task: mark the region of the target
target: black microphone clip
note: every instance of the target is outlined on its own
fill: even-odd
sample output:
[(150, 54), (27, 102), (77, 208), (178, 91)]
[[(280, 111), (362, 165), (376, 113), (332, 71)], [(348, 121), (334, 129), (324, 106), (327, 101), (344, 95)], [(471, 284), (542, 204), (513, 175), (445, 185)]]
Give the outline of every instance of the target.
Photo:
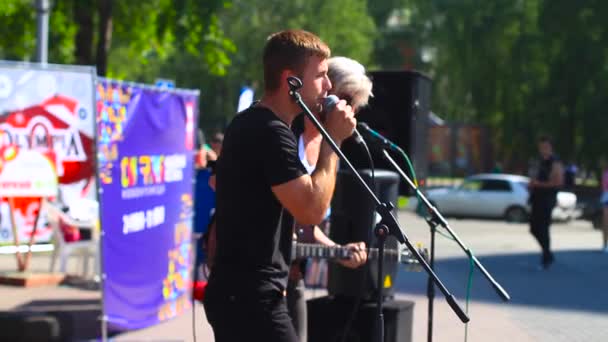
[(287, 82), (290, 89), (289, 94), (291, 96), (297, 101), (299, 99), (299, 95), (296, 91), (303, 87), (303, 83), (298, 77), (292, 76), (287, 77)]

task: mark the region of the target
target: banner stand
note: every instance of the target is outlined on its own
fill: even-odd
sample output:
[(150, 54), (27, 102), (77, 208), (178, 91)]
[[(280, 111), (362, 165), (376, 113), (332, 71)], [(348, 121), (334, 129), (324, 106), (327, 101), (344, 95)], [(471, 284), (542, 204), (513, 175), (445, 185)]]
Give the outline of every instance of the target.
[[(101, 334), (102, 332), (101, 341), (103, 342), (107, 342), (108, 340), (108, 331), (107, 327), (108, 323), (108, 319), (106, 315), (105, 314), (105, 309), (103, 309), (103, 305), (102, 304), (102, 309), (101, 326)], [(103, 304), (103, 291), (102, 293), (102, 302)]]
[[(42, 198), (41, 207), (44, 211), (44, 203), (57, 197), (60, 189), (61, 198), (76, 201), (81, 198), (94, 199), (96, 192), (90, 182), (94, 177), (95, 143), (95, 68), (90, 66), (61, 65), (6, 61), (0, 59), (0, 81), (2, 90), (0, 94), (0, 130), (3, 134), (0, 140), (0, 190), (0, 198), (4, 199), (2, 210), (5, 216), (0, 228), (0, 242), (10, 244), (18, 241), (24, 245), (9, 246), (17, 253), (17, 268), (22, 272), (12, 272), (10, 283), (24, 286), (56, 284), (61, 281), (61, 274), (54, 274), (57, 279), (50, 283), (35, 281), (30, 277), (27, 282), (23, 276), (31, 265), (31, 253), (36, 251), (41, 243), (46, 243), (53, 235), (52, 229), (44, 225), (44, 213), (34, 211), (38, 203)], [(52, 167), (30, 152), (41, 153), (52, 160)], [(39, 169), (34, 165), (45, 165), (45, 178), (40, 180)], [(16, 148), (16, 154), (4, 153), (10, 148)], [(13, 158), (23, 158), (21, 165)], [(52, 179), (49, 171), (53, 169)]]
[[(105, 235), (102, 216), (103, 208), (102, 197), (103, 190), (100, 184), (101, 174), (100, 176), (99, 157), (99, 147), (100, 139), (99, 134), (94, 134), (94, 144), (95, 158), (93, 159), (97, 185), (96, 198), (98, 205), (98, 216), (97, 214), (99, 233), (99, 250), (98, 254), (99, 272), (99, 281), (101, 296), (101, 315), (100, 319), (101, 329), (101, 342), (108, 342), (108, 317), (105, 306), (105, 293), (104, 289), (105, 285), (106, 277), (104, 261), (104, 239)], [(95, 74), (93, 90), (93, 99), (98, 99), (97, 88), (100, 84), (101, 78)], [(99, 108), (97, 108), (95, 112), (95, 129), (97, 132), (100, 113), (99, 112)]]
[(14, 216), (15, 205), (14, 202), (14, 197), (3, 197), (8, 200), (10, 212), (10, 221), (14, 239), (14, 243), (17, 248), (15, 254), (17, 262), (17, 272), (7, 272), (0, 275), (0, 284), (25, 287), (40, 286), (56, 286), (66, 279), (64, 274), (55, 273), (33, 272), (27, 272), (30, 263), (32, 251), (32, 246), (35, 241), (35, 236), (44, 203), (48, 198), (41, 197), (40, 208), (36, 216), (35, 223), (31, 236), (27, 245), (28, 249), (23, 256), (19, 250), (20, 244), (17, 227)]
[[(0, 198), (7, 200), (9, 205), (9, 224), (12, 231), (14, 244), (16, 248), (15, 256), (17, 263), (17, 272), (7, 273), (0, 276), (0, 283), (21, 286), (56, 285), (62, 281), (65, 276), (61, 274), (31, 272), (27, 272), (31, 261), (32, 247), (35, 241), (41, 215), (45, 207), (45, 202), (52, 197), (57, 196), (58, 188), (58, 178), (55, 165), (55, 157), (53, 153), (44, 153), (37, 151), (20, 149), (16, 145), (3, 148), (2, 153), (4, 157), (3, 167), (0, 173)], [(16, 205), (15, 198), (40, 198), (40, 202), (27, 245), (27, 250), (23, 255), (20, 249), (20, 233), (17, 220), (15, 218)]]
[[(116, 246), (117, 234), (125, 234), (126, 239), (133, 239), (128, 234), (156, 234), (163, 231), (173, 240), (191, 234), (191, 217), (187, 219), (192, 209), (192, 178), (193, 162), (192, 158), (197, 119), (199, 90), (169, 89), (144, 84), (96, 77), (97, 117), (97, 133), (95, 137), (97, 183), (97, 199), (99, 204), (100, 244), (99, 260), (101, 268), (100, 277), (102, 307), (100, 320), (101, 328), (101, 340), (105, 342), (115, 329), (122, 331), (143, 328), (169, 319), (178, 315), (184, 303), (179, 301), (181, 297), (190, 298), (192, 294), (179, 292), (180, 298), (174, 297), (182, 273), (172, 273), (172, 265), (180, 268), (179, 264), (171, 264), (172, 256), (178, 257), (183, 251), (175, 240), (169, 250), (159, 249), (157, 255), (167, 255), (167, 268), (162, 269), (162, 279), (146, 280), (147, 283), (163, 280), (163, 294), (153, 294), (163, 299), (155, 309), (158, 318), (146, 321), (139, 316), (133, 318), (132, 313), (141, 314), (142, 307), (125, 315), (117, 309), (116, 293), (108, 290), (108, 284), (121, 281), (120, 276), (125, 269), (118, 269), (117, 265), (126, 266), (115, 261), (113, 253), (105, 253), (109, 245)], [(171, 111), (179, 110), (185, 120), (178, 124), (174, 123), (181, 115), (169, 115), (174, 132), (166, 134), (174, 150), (157, 150), (155, 143), (138, 151), (128, 137), (133, 127), (125, 131), (126, 124), (148, 111), (127, 112), (122, 110), (130, 100), (132, 93), (170, 93), (178, 107), (169, 107)], [(156, 164), (150, 164), (147, 158), (165, 154), (165, 158), (173, 157), (173, 161), (165, 165), (168, 169), (159, 179), (157, 174), (146, 178), (146, 183), (138, 183), (144, 179), (141, 174), (123, 174), (122, 158), (127, 158), (129, 167), (136, 160), (152, 168), (125, 168), (125, 170), (151, 170), (156, 173)], [(121, 199), (123, 190), (127, 193), (134, 188), (155, 187), (149, 184), (161, 184), (162, 192), (172, 196), (168, 203), (174, 203), (176, 198), (182, 205), (165, 211), (165, 195), (148, 195), (145, 202), (132, 199)], [(124, 229), (133, 229), (135, 215), (140, 213), (145, 214), (146, 230), (136, 229), (125, 233)], [(147, 94), (142, 101), (150, 103), (149, 111), (159, 111), (156, 95)], [(104, 202), (104, 198), (115, 198), (121, 202), (122, 215), (111, 208), (116, 201)], [(167, 133), (168, 127), (164, 124), (141, 130), (151, 132), (157, 129)], [(183, 182), (168, 178), (163, 184), (164, 175), (175, 177), (182, 172), (183, 167)], [(114, 222), (116, 217), (128, 217), (129, 226), (125, 228), (124, 221)], [(119, 167), (121, 178), (111, 180), (117, 176), (112, 171), (115, 167)], [(181, 167), (178, 156), (185, 156), (185, 164)], [(123, 302), (118, 302), (121, 310), (130, 308)], [(180, 310), (175, 313), (165, 311), (176, 307)], [(177, 131), (184, 139), (174, 140)], [(141, 152), (145, 159), (133, 159)], [(146, 207), (141, 203), (155, 203)], [(184, 280), (189, 280), (191, 276), (184, 275)], [(163, 238), (152, 241), (169, 241)], [(108, 210), (114, 214), (107, 216)], [(158, 248), (155, 244), (151, 249)], [(128, 210), (123, 208), (131, 206)]]
[(25, 255), (25, 259), (22, 259), (19, 249), (20, 244), (19, 239), (18, 232), (14, 215), (15, 206), (13, 197), (8, 197), (10, 217), (10, 221), (14, 239), (14, 243), (17, 248), (15, 255), (17, 260), (18, 271), (22, 272), (26, 271), (29, 266), (30, 261), (32, 252), (31, 251), (32, 246), (35, 240), (35, 236), (37, 231), (39, 220), (46, 198), (41, 198), (40, 202), (40, 206), (34, 222), (34, 224), (28, 244), (28, 249)]
[[(34, 229), (27, 245), (27, 250), (24, 255), (20, 251), (20, 244), (17, 226), (15, 222), (14, 215), (15, 206), (13, 197), (3, 197), (8, 200), (10, 212), (10, 222), (12, 229), (16, 250), (15, 254), (17, 263), (17, 272), (7, 272), (0, 275), (0, 284), (25, 287), (40, 286), (53, 286), (62, 282), (66, 277), (62, 274), (33, 272), (27, 272), (30, 263), (32, 251), (32, 246), (35, 241), (36, 227)], [(34, 221), (38, 224), (41, 211), (40, 209)], [(41, 198), (41, 209), (43, 202), (47, 199)]]

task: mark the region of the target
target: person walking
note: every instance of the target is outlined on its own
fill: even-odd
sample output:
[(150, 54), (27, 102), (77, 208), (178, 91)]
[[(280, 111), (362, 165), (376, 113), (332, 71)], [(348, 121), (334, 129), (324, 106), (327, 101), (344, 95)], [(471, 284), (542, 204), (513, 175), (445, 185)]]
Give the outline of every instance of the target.
[(553, 152), (553, 146), (551, 141), (548, 137), (544, 136), (538, 140), (538, 148), (540, 156), (539, 165), (536, 175), (530, 180), (529, 185), (530, 195), (529, 202), (531, 206), (530, 231), (539, 244), (542, 250), (541, 265), (542, 269), (548, 269), (553, 263), (555, 259), (550, 247), (550, 230), (552, 211), (556, 204), (558, 191), (563, 185), (563, 168), (561, 163)]

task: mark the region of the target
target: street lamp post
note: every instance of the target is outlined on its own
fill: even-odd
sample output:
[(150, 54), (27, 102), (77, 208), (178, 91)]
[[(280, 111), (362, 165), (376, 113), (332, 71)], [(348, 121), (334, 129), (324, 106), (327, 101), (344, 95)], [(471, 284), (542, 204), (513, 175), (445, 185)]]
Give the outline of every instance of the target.
[(49, 22), (50, 0), (35, 0), (35, 4), (37, 15), (37, 32), (36, 55), (36, 61), (40, 63), (48, 63), (48, 40)]

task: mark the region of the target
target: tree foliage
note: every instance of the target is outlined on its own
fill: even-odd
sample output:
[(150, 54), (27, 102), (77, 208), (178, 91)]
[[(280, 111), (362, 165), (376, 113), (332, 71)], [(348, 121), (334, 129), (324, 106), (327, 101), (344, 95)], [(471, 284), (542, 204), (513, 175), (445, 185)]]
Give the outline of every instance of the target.
[[(36, 13), (33, 1), (27, 0), (4, 0), (0, 2), (0, 20), (2, 23), (0, 26), (0, 59), (14, 60), (33, 61), (35, 57), (36, 49)], [(53, 47), (49, 50), (49, 59), (63, 63), (71, 63), (73, 59), (74, 42), (72, 41), (75, 33), (75, 27), (65, 10), (65, 5), (62, 1), (52, 8), (50, 19), (50, 27), (55, 28), (50, 30), (49, 35), (49, 46)]]
[[(230, 2), (223, 0), (157, 0), (135, 1), (99, 0), (56, 0), (51, 2), (49, 37), (49, 63), (95, 65), (100, 75), (124, 80), (151, 83), (157, 78), (174, 79), (179, 87), (201, 89), (205, 93), (208, 80), (226, 74), (231, 62), (231, 55), (236, 51), (233, 42), (227, 38), (219, 24), (217, 13), (230, 7)], [(2, 0), (0, 4), (0, 17), (3, 23), (0, 27), (0, 59), (32, 61), (35, 55), (36, 39), (36, 13), (33, 0)], [(206, 113), (204, 104), (202, 113)]]
[(317, 34), (332, 48), (332, 55), (345, 55), (359, 60), (363, 63), (369, 63), (377, 33), (373, 20), (367, 13), (365, 0), (296, 0), (287, 2), (276, 0), (234, 0), (231, 7), (221, 11), (218, 15), (220, 25), (226, 34), (235, 43), (236, 51), (232, 56), (232, 63), (225, 77), (210, 79), (204, 88), (202, 97), (206, 104), (204, 108), (208, 111), (203, 119), (208, 119), (207, 124), (217, 129), (235, 114), (238, 95), (242, 86), (252, 86), (258, 96), (262, 90), (262, 49), (266, 39), (271, 33), (286, 29), (298, 28), (308, 30)]
[[(201, 89), (201, 117), (206, 125), (219, 128), (235, 113), (239, 88), (246, 84), (261, 89), (261, 52), (265, 39), (270, 33), (287, 28), (303, 28), (319, 34), (332, 48), (334, 55), (347, 55), (368, 64), (377, 37), (374, 22), (368, 14), (366, 0), (296, 0), (287, 2), (275, 0), (157, 0), (135, 1), (99, 0), (55, 0), (52, 7), (49, 46), (49, 62), (97, 65), (99, 73), (114, 78), (151, 83), (157, 78), (173, 79), (179, 87)], [(4, 19), (0, 30), (0, 59), (32, 60), (35, 53), (36, 17), (33, 2), (29, 0), (5, 0), (0, 3), (0, 16)]]
[(541, 134), (549, 134), (554, 138), (557, 150), (564, 159), (593, 166), (600, 154), (605, 154), (608, 136), (600, 134), (607, 121), (604, 112), (607, 104), (605, 94), (607, 89), (608, 29), (604, 22), (608, 14), (608, 3), (597, 1), (576, 2), (565, 0), (554, 1), (542, 0), (513, 1), (507, 0), (483, 1), (475, 0), (422, 0), (408, 2), (409, 9), (415, 18), (410, 28), (425, 39), (424, 45), (436, 51), (434, 60), (429, 64), (420, 66), (434, 76), (433, 109), (451, 119), (488, 125), (493, 131), (497, 157), (513, 165), (520, 164), (536, 152), (535, 138)]
[[(158, 0), (136, 1), (99, 0), (54, 0), (50, 18), (49, 61), (55, 63), (80, 63), (98, 65), (98, 70), (114, 78), (151, 83), (157, 78), (174, 79), (179, 87), (201, 89), (201, 117), (206, 129), (221, 128), (235, 112), (239, 90), (244, 85), (253, 86), (259, 95), (262, 85), (261, 52), (266, 37), (273, 32), (289, 28), (301, 28), (317, 33), (331, 46), (333, 55), (345, 55), (359, 60), (370, 69), (416, 68), (433, 76), (433, 111), (450, 120), (483, 124), (491, 128), (496, 158), (513, 167), (525, 163), (535, 152), (534, 139), (541, 133), (553, 135), (561, 157), (594, 167), (600, 156), (607, 156), (608, 135), (602, 133), (608, 124), (606, 92), (608, 88), (608, 2), (597, 0), (578, 1), (564, 0), (331, 0), (205, 0)], [(0, 4), (0, 59), (33, 60), (35, 54), (36, 16), (32, 0), (2, 0)]]
[[(229, 2), (222, 0), (199, 1), (195, 0), (151, 0), (138, 2), (109, 0), (57, 0), (52, 2), (50, 17), (49, 63), (78, 63), (99, 66), (100, 59), (109, 58), (108, 75), (146, 81), (153, 80), (162, 66), (177, 55), (186, 54), (195, 57), (209, 74), (218, 75), (224, 74), (230, 62), (228, 54), (235, 49), (230, 40), (226, 38), (217, 23), (216, 13), (223, 8), (229, 6)], [(0, 14), (3, 24), (0, 28), (0, 58), (33, 61), (36, 43), (36, 14), (34, 2), (30, 0), (3, 0), (0, 4)], [(107, 40), (107, 51), (101, 53), (103, 39)], [(107, 32), (103, 29), (105, 24), (110, 28)]]

